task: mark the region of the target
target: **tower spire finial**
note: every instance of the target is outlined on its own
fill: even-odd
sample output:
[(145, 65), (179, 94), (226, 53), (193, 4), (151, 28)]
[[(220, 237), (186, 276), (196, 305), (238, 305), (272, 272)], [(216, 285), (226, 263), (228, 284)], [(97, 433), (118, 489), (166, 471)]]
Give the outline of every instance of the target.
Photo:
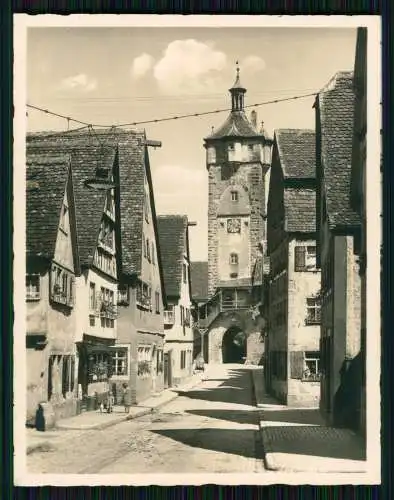
[(234, 83), (230, 90), (232, 98), (232, 111), (243, 111), (244, 105), (244, 96), (246, 89), (241, 85), (240, 79), (239, 72), (240, 74), (239, 62), (237, 58), (236, 63), (236, 78)]

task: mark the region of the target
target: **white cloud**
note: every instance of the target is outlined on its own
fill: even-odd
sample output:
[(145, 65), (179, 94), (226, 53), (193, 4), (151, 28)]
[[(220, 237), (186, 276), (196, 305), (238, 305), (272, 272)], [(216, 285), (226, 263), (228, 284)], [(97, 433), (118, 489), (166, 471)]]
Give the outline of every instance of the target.
[(264, 70), (266, 66), (265, 62), (261, 57), (253, 55), (250, 55), (241, 61), (241, 70), (245, 70), (247, 72), (253, 73), (258, 72)]
[(72, 89), (84, 91), (89, 92), (95, 90), (97, 87), (97, 80), (88, 76), (88, 75), (82, 73), (80, 74), (68, 77), (62, 80), (61, 84), (61, 88), (66, 89)]
[(213, 44), (208, 44), (192, 39), (176, 40), (168, 44), (163, 56), (154, 66), (154, 75), (162, 92), (167, 94), (186, 93), (197, 93), (205, 91), (212, 91), (217, 90), (217, 84), (220, 78), (221, 73), (226, 65), (226, 56), (223, 52), (214, 49)]
[(139, 78), (144, 76), (152, 67), (154, 63), (154, 59), (150, 54), (144, 53), (134, 59), (131, 70), (131, 73), (134, 78)]

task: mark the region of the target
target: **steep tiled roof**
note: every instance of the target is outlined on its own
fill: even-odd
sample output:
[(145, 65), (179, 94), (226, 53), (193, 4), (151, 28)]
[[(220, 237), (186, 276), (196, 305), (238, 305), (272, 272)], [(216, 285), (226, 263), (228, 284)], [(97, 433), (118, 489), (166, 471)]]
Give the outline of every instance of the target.
[(162, 261), (165, 290), (168, 297), (180, 297), (181, 290), (182, 276), (183, 255), (187, 250), (186, 248), (187, 216), (181, 215), (161, 215), (157, 217), (160, 249)]
[(315, 149), (315, 133), (313, 130), (297, 129), (279, 129), (275, 131), (275, 137), (284, 178), (315, 178), (316, 174), (315, 169), (316, 160)]
[(190, 269), (191, 267), (191, 281), (192, 295), (193, 299), (202, 301), (208, 299), (208, 262), (204, 261), (198, 261), (196, 262), (191, 262)]
[(321, 154), (324, 179), (324, 187), (329, 225), (333, 228), (340, 226), (358, 226), (359, 218), (356, 212), (351, 208), (350, 199), (351, 164), (353, 132), (354, 105), (353, 72), (338, 72), (318, 96), (321, 126)]
[[(153, 190), (147, 149), (145, 145), (146, 138), (144, 130), (119, 130), (105, 129), (92, 132), (74, 132), (63, 134), (57, 134), (53, 132), (45, 132), (28, 135), (27, 143), (40, 142), (51, 142), (66, 148), (77, 150), (90, 144), (97, 145), (98, 141), (109, 147), (118, 147), (120, 212), (122, 261), (122, 272), (127, 275), (140, 274), (142, 258), (142, 238), (144, 195), (144, 181), (146, 173), (151, 192), (151, 202), (153, 221), (157, 238), (157, 232)], [(159, 263), (160, 261), (160, 249), (157, 248)]]
[(90, 188), (85, 185), (85, 181), (90, 178), (94, 177), (96, 166), (98, 163), (102, 166), (112, 170), (115, 158), (115, 149), (109, 146), (104, 149), (96, 146), (81, 148), (72, 153), (72, 167), (74, 179), (74, 187), (76, 211), (77, 229), (80, 257), (81, 265), (89, 266), (92, 264), (99, 234), (101, 221), (105, 204), (106, 195), (106, 191), (97, 191)]
[(295, 232), (310, 233), (316, 231), (316, 194), (315, 189), (297, 188), (285, 188), (284, 193), (285, 228), (285, 231), (290, 232)]
[(211, 140), (220, 139), (226, 137), (256, 137), (261, 135), (253, 126), (249, 121), (246, 115), (243, 111), (232, 111), (223, 125), (212, 134), (206, 138), (207, 141)]
[(70, 172), (70, 160), (68, 155), (42, 153), (27, 154), (26, 183), (26, 253), (30, 256), (40, 256), (49, 259), (53, 258), (59, 221), (67, 179)]
[(28, 144), (27, 148), (28, 154), (39, 152), (47, 154), (52, 154), (59, 151), (66, 152), (70, 154), (73, 175), (74, 193), (76, 212), (76, 220), (80, 265), (85, 266), (90, 266), (93, 260), (106, 198), (106, 191), (97, 191), (86, 186), (85, 181), (94, 177), (97, 165), (112, 170), (114, 163), (116, 150), (113, 146), (93, 144), (89, 145), (87, 141), (75, 138), (72, 141), (70, 136), (60, 136), (46, 140), (44, 135), (30, 135), (28, 139)]

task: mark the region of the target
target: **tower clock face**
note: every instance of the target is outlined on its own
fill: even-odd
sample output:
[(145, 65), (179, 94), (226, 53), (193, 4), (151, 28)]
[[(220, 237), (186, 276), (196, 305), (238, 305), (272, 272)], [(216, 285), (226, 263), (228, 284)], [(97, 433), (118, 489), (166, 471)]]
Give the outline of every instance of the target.
[(232, 218), (227, 220), (227, 232), (230, 233), (240, 233), (241, 231), (241, 220)]

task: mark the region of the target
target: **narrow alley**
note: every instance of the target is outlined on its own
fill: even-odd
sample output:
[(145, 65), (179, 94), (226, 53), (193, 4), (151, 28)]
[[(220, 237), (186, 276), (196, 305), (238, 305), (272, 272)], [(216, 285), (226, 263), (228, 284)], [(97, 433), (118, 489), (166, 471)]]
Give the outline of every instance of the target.
[(148, 415), (101, 430), (67, 431), (67, 438), (50, 450), (33, 453), (27, 457), (27, 466), (30, 473), (80, 473), (84, 474), (147, 473), (153, 470), (157, 473), (260, 473), (264, 471), (263, 457), (259, 431), (259, 412), (254, 403), (251, 368), (242, 365), (226, 364), (210, 367), (207, 377), (197, 387), (179, 394), (175, 400)]

